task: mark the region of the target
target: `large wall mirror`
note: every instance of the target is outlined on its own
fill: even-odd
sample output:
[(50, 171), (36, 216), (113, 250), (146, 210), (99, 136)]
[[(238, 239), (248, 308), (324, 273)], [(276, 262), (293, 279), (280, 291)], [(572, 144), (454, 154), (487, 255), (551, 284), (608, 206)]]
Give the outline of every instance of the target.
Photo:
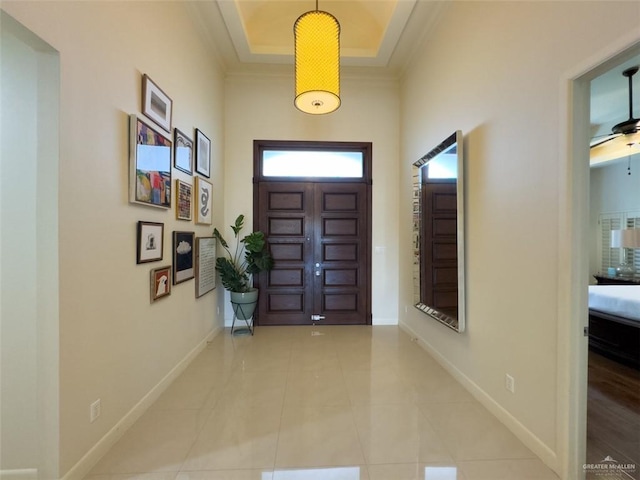
[(413, 164), (413, 237), (415, 257), (414, 262), (414, 302), (416, 307), (431, 317), (456, 331), (461, 332), (465, 329), (465, 287), (464, 177), (463, 137), (461, 131), (457, 131)]

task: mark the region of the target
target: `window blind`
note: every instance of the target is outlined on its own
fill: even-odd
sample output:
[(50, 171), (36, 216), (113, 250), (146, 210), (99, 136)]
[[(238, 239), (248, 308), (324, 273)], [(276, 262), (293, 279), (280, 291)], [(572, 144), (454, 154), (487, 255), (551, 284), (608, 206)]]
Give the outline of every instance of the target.
[[(611, 230), (640, 228), (640, 212), (617, 212), (602, 214), (599, 217), (599, 221), (600, 233), (598, 239), (599, 264), (601, 273), (606, 273), (609, 267), (618, 267), (623, 260), (623, 255), (622, 248), (610, 248), (611, 236)], [(636, 271), (640, 271), (640, 249), (627, 249), (627, 262), (635, 267)]]
[[(628, 249), (627, 254), (627, 262), (633, 266), (636, 272), (640, 272), (640, 249)], [(631, 212), (626, 215), (626, 229), (640, 229), (640, 212)]]
[(611, 248), (611, 231), (621, 229), (623, 224), (623, 213), (611, 213), (609, 214), (601, 214), (599, 218), (600, 233), (599, 238), (599, 246), (598, 250), (600, 254), (600, 272), (606, 274), (608, 267), (617, 267), (621, 261), (621, 253), (619, 248)]

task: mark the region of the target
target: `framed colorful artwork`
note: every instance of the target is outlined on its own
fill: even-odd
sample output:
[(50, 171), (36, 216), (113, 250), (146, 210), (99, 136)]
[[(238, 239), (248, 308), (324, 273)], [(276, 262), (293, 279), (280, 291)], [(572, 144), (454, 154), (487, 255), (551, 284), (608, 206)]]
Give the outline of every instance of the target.
[(179, 170), (190, 175), (193, 173), (193, 141), (177, 128), (174, 128), (174, 167)]
[(196, 177), (195, 182), (196, 201), (195, 202), (195, 222), (198, 224), (203, 224), (210, 225), (212, 222), (212, 184), (200, 177)]
[(129, 190), (129, 201), (132, 203), (161, 208), (171, 208), (171, 155), (172, 145), (171, 140), (132, 113), (130, 117)]
[(158, 261), (163, 259), (163, 242), (164, 224), (162, 223), (139, 221), (137, 224), (137, 235), (136, 264)]
[(189, 184), (178, 179), (176, 179), (176, 219), (190, 221), (192, 218), (192, 185)]
[(195, 130), (196, 154), (196, 172), (208, 178), (210, 177), (210, 161), (211, 141), (201, 130), (197, 129)]
[(174, 231), (173, 234), (173, 284), (175, 285), (194, 278), (194, 242), (195, 236), (194, 232)]
[(171, 266), (165, 266), (151, 270), (150, 275), (150, 297), (152, 303), (159, 299), (171, 294)]
[(142, 113), (168, 132), (171, 132), (172, 108), (172, 100), (150, 79), (148, 75), (144, 74), (142, 78)]

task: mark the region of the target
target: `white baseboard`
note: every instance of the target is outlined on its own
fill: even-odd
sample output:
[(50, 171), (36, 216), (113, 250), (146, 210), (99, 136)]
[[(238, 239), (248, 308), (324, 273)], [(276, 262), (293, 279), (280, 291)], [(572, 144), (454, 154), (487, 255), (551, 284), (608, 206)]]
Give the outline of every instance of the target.
[(22, 469), (4, 470), (0, 470), (0, 480), (38, 480), (38, 469), (32, 468), (34, 469)]
[[(172, 383), (188, 366), (195, 357), (206, 347), (208, 342), (222, 331), (222, 327), (216, 327), (194, 348), (120, 420), (63, 476), (61, 480), (82, 480), (98, 462), (124, 434), (148, 409)], [(22, 477), (18, 480), (28, 480)]]
[(443, 356), (430, 344), (418, 335), (414, 330), (404, 323), (400, 323), (399, 327), (410, 335), (416, 342), (420, 346), (424, 349), (467, 390), (520, 440), (542, 460), (546, 465), (557, 473), (560, 471), (557, 454), (552, 450), (534, 434), (474, 382), (465, 375)]

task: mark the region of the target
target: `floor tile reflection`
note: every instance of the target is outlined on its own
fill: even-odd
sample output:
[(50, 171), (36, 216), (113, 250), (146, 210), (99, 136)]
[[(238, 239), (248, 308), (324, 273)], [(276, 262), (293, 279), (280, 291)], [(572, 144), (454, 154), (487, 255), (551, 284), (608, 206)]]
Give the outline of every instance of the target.
[(254, 336), (235, 337), (226, 332), (219, 334), (91, 471), (86, 480), (445, 480), (558, 479), (554, 474), (397, 326), (349, 327), (314, 326), (310, 327), (257, 327)]

